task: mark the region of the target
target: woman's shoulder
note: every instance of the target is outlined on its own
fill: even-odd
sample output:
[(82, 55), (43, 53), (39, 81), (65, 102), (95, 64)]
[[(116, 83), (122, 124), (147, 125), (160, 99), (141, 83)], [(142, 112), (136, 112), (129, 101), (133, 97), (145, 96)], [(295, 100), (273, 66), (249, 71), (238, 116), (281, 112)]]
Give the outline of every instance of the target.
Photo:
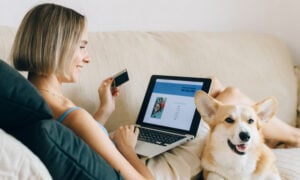
[(64, 111), (57, 119), (57, 121), (62, 122), (68, 115), (74, 111), (81, 109), (81, 108), (77, 106), (72, 106), (74, 107), (71, 107)]
[(86, 110), (82, 108), (75, 105), (72, 101), (65, 97), (61, 98), (58, 98), (52, 97), (46, 94), (44, 97), (50, 108), (51, 108), (54, 118), (55, 119), (65, 124), (67, 124), (78, 120), (81, 121), (82, 119), (86, 119), (93, 118)]
[(57, 107), (55, 111), (56, 111), (55, 116), (54, 116), (56, 120), (64, 124), (74, 123), (78, 121), (83, 121), (89, 119), (93, 119), (93, 117), (84, 109), (78, 106), (72, 105), (74, 106), (69, 106)]
[(51, 110), (54, 117), (54, 119), (58, 119), (64, 114), (69, 113), (73, 111), (78, 109), (79, 107), (75, 105), (72, 101), (67, 98), (63, 97), (58, 97), (52, 96), (46, 93), (47, 94), (43, 94), (42, 92), (42, 95), (45, 100), (49, 106)]

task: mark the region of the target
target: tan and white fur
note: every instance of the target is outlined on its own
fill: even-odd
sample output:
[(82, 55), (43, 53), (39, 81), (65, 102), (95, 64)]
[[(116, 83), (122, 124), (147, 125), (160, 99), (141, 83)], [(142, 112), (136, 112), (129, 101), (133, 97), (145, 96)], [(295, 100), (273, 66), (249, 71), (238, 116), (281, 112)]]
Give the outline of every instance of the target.
[(268, 98), (251, 106), (243, 105), (227, 105), (220, 102), (213, 98), (203, 91), (198, 91), (195, 96), (195, 102), (197, 109), (201, 115), (202, 119), (209, 125), (210, 129), (204, 149), (201, 158), (201, 163), (204, 169), (204, 178), (210, 180), (218, 179), (239, 180), (246, 180), (259, 179), (263, 180), (270, 179), (274, 180), (281, 179), (275, 165), (275, 156), (271, 150), (264, 144), (264, 140), (261, 131), (263, 124), (270, 120), (276, 114), (277, 108), (277, 102), (275, 98)]

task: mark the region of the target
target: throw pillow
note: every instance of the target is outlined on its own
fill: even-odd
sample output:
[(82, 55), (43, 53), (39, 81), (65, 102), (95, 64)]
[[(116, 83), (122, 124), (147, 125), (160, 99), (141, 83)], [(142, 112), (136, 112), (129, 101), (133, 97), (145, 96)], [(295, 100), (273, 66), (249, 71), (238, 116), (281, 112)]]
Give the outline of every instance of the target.
[(0, 127), (4, 129), (24, 126), (41, 119), (49, 119), (53, 117), (51, 111), (43, 99), (31, 83), (26, 79), (17, 71), (6, 63), (0, 59), (0, 117), (1, 115), (0, 123)]
[(48, 171), (45, 166), (38, 157), (34, 154), (26, 147), (21, 143), (13, 137), (1, 129), (0, 130), (0, 155), (1, 153), (0, 160), (1, 164), (0, 165), (0, 179), (37, 179), (50, 180), (52, 179)]

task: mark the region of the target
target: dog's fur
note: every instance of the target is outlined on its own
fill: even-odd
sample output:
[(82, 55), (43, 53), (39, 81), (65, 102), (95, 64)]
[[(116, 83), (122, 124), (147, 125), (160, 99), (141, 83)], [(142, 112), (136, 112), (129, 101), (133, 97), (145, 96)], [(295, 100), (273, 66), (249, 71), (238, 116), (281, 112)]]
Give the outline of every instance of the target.
[(268, 98), (252, 106), (238, 105), (226, 105), (218, 101), (211, 97), (203, 91), (198, 91), (195, 96), (195, 102), (197, 109), (201, 115), (202, 119), (209, 125), (210, 129), (204, 149), (201, 158), (201, 163), (204, 169), (204, 175), (205, 179), (225, 179), (232, 180), (241, 179), (245, 180), (260, 179), (273, 179), (271, 180), (281, 179), (275, 165), (275, 156), (271, 150), (265, 145), (261, 131), (262, 125), (273, 117), (277, 110), (277, 102), (275, 98)]

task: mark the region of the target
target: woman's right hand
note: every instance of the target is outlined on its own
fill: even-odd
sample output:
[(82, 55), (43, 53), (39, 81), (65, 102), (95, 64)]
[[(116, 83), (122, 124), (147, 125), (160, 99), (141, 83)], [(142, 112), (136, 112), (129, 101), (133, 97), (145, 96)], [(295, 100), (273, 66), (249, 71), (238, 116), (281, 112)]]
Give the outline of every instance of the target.
[(100, 103), (100, 105), (96, 113), (95, 114), (94, 118), (98, 120), (103, 124), (105, 124), (106, 121), (111, 114), (115, 109), (115, 98), (120, 95), (118, 94), (120, 93), (119, 88), (114, 88), (112, 91), (111, 86), (113, 79), (114, 78), (110, 77), (106, 79), (99, 85), (98, 92)]

